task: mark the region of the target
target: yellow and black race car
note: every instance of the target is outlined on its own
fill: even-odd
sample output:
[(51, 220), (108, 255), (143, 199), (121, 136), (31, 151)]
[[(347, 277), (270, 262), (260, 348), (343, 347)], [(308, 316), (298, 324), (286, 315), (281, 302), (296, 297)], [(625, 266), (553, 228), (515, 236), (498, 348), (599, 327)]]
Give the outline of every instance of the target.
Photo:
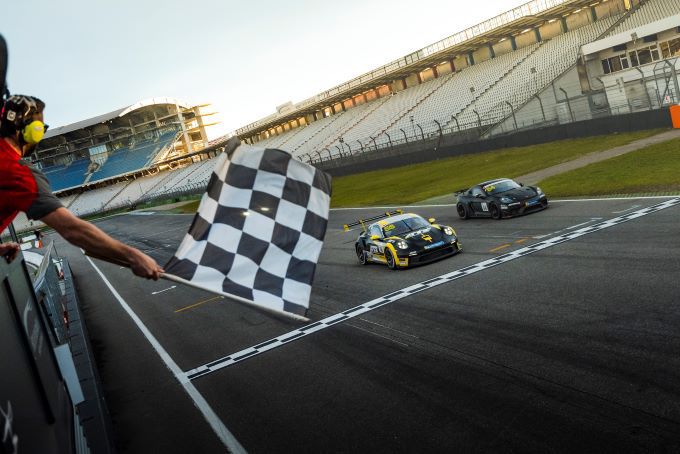
[(362, 231), (355, 244), (356, 255), (362, 265), (372, 262), (385, 264), (391, 269), (405, 268), (430, 262), (458, 253), (461, 249), (456, 233), (452, 227), (436, 224), (433, 218), (428, 221), (418, 215), (410, 213), (404, 214), (399, 210), (344, 225), (345, 231), (349, 231), (351, 227), (361, 225)]

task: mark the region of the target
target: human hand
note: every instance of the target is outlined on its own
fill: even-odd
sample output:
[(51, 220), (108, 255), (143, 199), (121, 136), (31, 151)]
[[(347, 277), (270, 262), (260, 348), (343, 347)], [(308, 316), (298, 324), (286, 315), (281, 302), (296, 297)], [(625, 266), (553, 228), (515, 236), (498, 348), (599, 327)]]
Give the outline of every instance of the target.
[(0, 243), (0, 255), (6, 258), (7, 263), (11, 263), (18, 255), (20, 251), (20, 245), (16, 243), (12, 242), (6, 243)]
[(155, 260), (137, 249), (132, 249), (128, 259), (130, 267), (135, 275), (149, 279), (158, 280), (160, 276), (164, 271), (157, 263)]

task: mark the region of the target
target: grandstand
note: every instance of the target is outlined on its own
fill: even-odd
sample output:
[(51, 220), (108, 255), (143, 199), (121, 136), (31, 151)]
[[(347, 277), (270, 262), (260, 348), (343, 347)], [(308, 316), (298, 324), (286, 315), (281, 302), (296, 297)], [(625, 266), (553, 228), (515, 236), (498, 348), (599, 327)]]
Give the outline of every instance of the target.
[[(287, 150), (300, 160), (319, 165), (340, 162), (359, 153), (365, 159), (381, 155), (376, 151), (410, 147), (408, 152), (422, 150), (429, 140), (451, 139), (450, 143), (464, 143), (522, 130), (653, 109), (680, 102), (678, 75), (680, 68), (680, 0), (534, 0), (298, 103), (279, 106), (274, 114), (236, 130), (234, 135), (248, 143)], [(203, 117), (198, 107), (191, 107), (168, 97), (142, 102), (101, 116), (49, 131), (37, 152), (38, 161), (65, 204), (80, 216), (132, 206), (149, 200), (203, 192), (213, 168), (209, 158), (219, 153), (230, 135), (207, 142)], [(19, 227), (30, 228), (30, 222), (19, 220)]]
[(58, 192), (136, 173), (149, 168), (155, 163), (203, 149), (208, 145), (204, 119), (208, 115), (201, 113), (200, 106), (190, 106), (171, 98), (154, 98), (87, 120), (48, 131), (36, 152), (37, 162), (48, 177), (54, 190)]
[(579, 72), (583, 46), (621, 31), (628, 31), (679, 12), (679, 0), (546, 1), (537, 0), (528, 3), (454, 35), (270, 116), (235, 131), (242, 140), (264, 146), (281, 147), (290, 151), (300, 159), (311, 162), (340, 158), (369, 150), (391, 148), (400, 143), (423, 141), (428, 137), (475, 129), (479, 138), (522, 128), (593, 118), (609, 108), (608, 100), (600, 102), (594, 89), (583, 82), (592, 75)]

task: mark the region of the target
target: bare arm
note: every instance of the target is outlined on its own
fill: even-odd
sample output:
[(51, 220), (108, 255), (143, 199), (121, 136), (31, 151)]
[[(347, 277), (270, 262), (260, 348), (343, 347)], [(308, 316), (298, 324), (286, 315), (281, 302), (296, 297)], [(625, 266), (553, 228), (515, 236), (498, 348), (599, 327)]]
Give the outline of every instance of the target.
[(163, 270), (152, 258), (138, 250), (112, 238), (96, 226), (77, 217), (65, 208), (59, 208), (40, 219), (55, 230), (67, 241), (93, 255), (102, 257), (129, 264), (134, 274), (147, 278), (157, 280)]

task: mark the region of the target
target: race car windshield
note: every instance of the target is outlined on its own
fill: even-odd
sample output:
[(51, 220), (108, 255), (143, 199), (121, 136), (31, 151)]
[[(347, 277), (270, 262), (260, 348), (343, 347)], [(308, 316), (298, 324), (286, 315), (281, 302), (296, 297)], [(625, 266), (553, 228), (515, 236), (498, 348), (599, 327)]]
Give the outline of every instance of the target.
[(484, 186), (483, 188), (486, 193), (492, 195), (497, 194), (521, 187), (520, 185), (515, 182), (511, 180), (505, 180), (500, 182)]
[(400, 236), (407, 233), (427, 227), (429, 227), (429, 223), (425, 219), (418, 217), (414, 217), (401, 220), (387, 225), (383, 227), (385, 237), (394, 236)]

